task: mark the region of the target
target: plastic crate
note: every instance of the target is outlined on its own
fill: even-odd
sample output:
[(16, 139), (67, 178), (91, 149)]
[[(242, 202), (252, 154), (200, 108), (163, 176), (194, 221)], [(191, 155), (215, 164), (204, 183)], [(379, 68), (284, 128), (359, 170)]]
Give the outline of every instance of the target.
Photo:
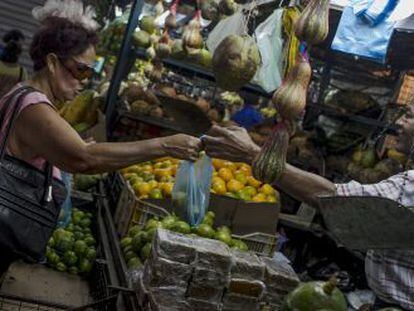
[(232, 235), (232, 237), (242, 240), (248, 247), (252, 251), (261, 256), (273, 256), (274, 252), (276, 248), (277, 238), (277, 234), (276, 236), (258, 232), (245, 235)]
[[(277, 236), (273, 235), (257, 232), (244, 235), (232, 235), (233, 238), (239, 239), (243, 241), (248, 247), (252, 251), (261, 256), (273, 256), (276, 246), (277, 240)], [(135, 204), (134, 209), (133, 215), (127, 229), (134, 225), (137, 225), (142, 228), (148, 220), (154, 217), (162, 218), (169, 215), (169, 212), (163, 208), (151, 203), (137, 199)]]
[(37, 310), (42, 311), (67, 310), (69, 309), (75, 311), (87, 310), (110, 311), (116, 310), (116, 303), (119, 297), (120, 292), (111, 289), (110, 267), (103, 248), (103, 244), (100, 238), (100, 231), (104, 229), (99, 227), (98, 217), (101, 217), (100, 208), (97, 202), (85, 201), (83, 205), (80, 201), (76, 207), (81, 210), (92, 212), (95, 220), (92, 224), (91, 228), (94, 236), (97, 242), (97, 256), (92, 269), (87, 278), (89, 285), (89, 294), (92, 299), (92, 301), (86, 305), (73, 307), (64, 305), (54, 302), (42, 300), (37, 300), (30, 298), (0, 292), (0, 310), (9, 311), (32, 311)]
[(163, 218), (171, 214), (163, 208), (152, 203), (137, 199), (134, 208), (130, 224), (129, 223), (128, 229), (133, 225), (137, 225), (142, 228), (146, 223), (150, 219), (156, 217)]
[(122, 175), (118, 172), (113, 172), (115, 173), (110, 173), (105, 180), (105, 184), (106, 192), (108, 198), (110, 210), (113, 216), (115, 214), (117, 206), (121, 196), (121, 194), (126, 185), (126, 181), (123, 179)]

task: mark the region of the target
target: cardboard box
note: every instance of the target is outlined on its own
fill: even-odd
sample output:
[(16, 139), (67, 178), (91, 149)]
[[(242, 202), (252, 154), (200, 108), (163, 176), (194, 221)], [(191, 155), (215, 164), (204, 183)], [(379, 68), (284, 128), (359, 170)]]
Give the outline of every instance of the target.
[(223, 196), (219, 196), (212, 194), (210, 200), (209, 210), (213, 211), (216, 215), (216, 225), (218, 226), (225, 225), (231, 228), (233, 234), (242, 235), (257, 232), (272, 234), (276, 234), (276, 232), (280, 209), (280, 203), (254, 203), (246, 202)]

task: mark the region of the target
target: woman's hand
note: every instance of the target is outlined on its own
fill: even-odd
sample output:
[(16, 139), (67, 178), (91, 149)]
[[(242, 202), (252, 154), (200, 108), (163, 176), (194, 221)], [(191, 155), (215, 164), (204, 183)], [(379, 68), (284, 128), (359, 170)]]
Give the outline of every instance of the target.
[(170, 156), (176, 158), (194, 161), (198, 159), (200, 151), (201, 151), (203, 146), (201, 140), (195, 137), (183, 134), (176, 135), (162, 138), (161, 145), (162, 149)]
[(248, 133), (244, 128), (234, 126), (226, 128), (215, 126), (209, 131), (208, 136), (203, 137), (202, 141), (203, 141), (208, 156), (236, 162), (243, 162), (251, 164), (253, 160), (260, 151), (260, 147), (255, 144)]

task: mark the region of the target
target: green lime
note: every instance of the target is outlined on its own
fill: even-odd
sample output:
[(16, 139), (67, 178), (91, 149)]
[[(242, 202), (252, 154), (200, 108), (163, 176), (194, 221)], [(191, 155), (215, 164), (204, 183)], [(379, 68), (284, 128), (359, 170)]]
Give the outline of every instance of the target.
[(222, 227), (219, 227), (218, 226), (217, 231), (221, 231), (225, 232), (230, 235), (231, 235), (231, 231), (229, 227), (225, 226), (220, 226)]
[(146, 243), (148, 244), (145, 244), (143, 248), (141, 250), (140, 255), (142, 260), (145, 261), (150, 255), (152, 247), (152, 244), (150, 243)]
[(130, 269), (136, 268), (140, 268), (142, 265), (142, 264), (139, 258), (137, 257), (133, 257), (135, 258), (131, 258), (127, 263), (127, 267)]
[(71, 250), (73, 246), (73, 235), (70, 235), (66, 234), (65, 236), (59, 237), (59, 238), (55, 240), (55, 247), (58, 251), (63, 252), (68, 251), (66, 250)]
[(243, 241), (235, 239), (232, 239), (231, 243), (233, 249), (234, 248), (244, 251), (248, 251), (249, 250), (248, 247)]
[(46, 256), (47, 260), (50, 265), (55, 266), (60, 262), (60, 258), (58, 254), (57, 254), (52, 250), (46, 254)]
[(96, 245), (96, 240), (91, 236), (86, 236), (84, 240), (87, 245), (90, 246)]
[(73, 228), (73, 230), (71, 231), (76, 232), (83, 232), (82, 227), (81, 227), (78, 225), (74, 225)]
[(209, 226), (213, 227), (214, 223), (214, 219), (211, 217), (207, 217), (207, 216), (203, 219), (202, 224), (210, 225)]
[(75, 264), (77, 264), (76, 263), (78, 259), (75, 253), (76, 252), (70, 251), (66, 251), (63, 256), (63, 261), (67, 266), (71, 266)]
[(80, 272), (85, 274), (89, 273), (92, 269), (92, 265), (90, 261), (88, 259), (84, 258), (80, 260), (79, 265), (79, 270)]
[(202, 223), (196, 228), (195, 233), (200, 236), (202, 237), (209, 238), (214, 238), (215, 234), (215, 232), (213, 228), (209, 225), (208, 224), (204, 224)]
[(83, 218), (80, 223), (80, 225), (82, 228), (86, 228), (90, 227), (91, 223), (91, 219), (87, 218)]
[(215, 213), (211, 211), (208, 211), (205, 216), (208, 217), (213, 218), (214, 220), (215, 217)]
[(74, 266), (70, 266), (72, 267), (69, 267), (68, 271), (70, 274), (77, 275), (79, 272), (78, 268)]
[(73, 227), (79, 226), (81, 223), (83, 218), (77, 215), (73, 215), (72, 219), (72, 223), (76, 226)]
[(132, 238), (139, 232), (142, 230), (138, 227), (140, 226), (135, 225), (131, 227), (128, 232), (128, 236)]
[(67, 266), (62, 262), (60, 262), (56, 264), (56, 270), (60, 271), (61, 272), (65, 272), (67, 270)]
[(161, 221), (161, 223), (162, 227), (166, 229), (171, 230), (171, 229), (177, 220), (175, 216), (170, 215), (166, 217)]
[(76, 231), (75, 233), (74, 231), (74, 236), (75, 240), (83, 240), (84, 238), (84, 234), (82, 232)]
[(172, 226), (171, 230), (177, 232), (184, 234), (188, 234), (191, 233), (191, 228), (189, 224), (183, 221), (178, 221)]
[(216, 239), (228, 245), (230, 245), (230, 244), (232, 241), (231, 235), (226, 232), (222, 231), (217, 231), (215, 235), (215, 239)]
[(96, 258), (96, 254), (97, 256), (96, 250), (94, 248), (90, 247), (86, 252), (85, 257), (86, 258), (91, 261), (94, 261)]
[(141, 232), (138, 233), (133, 237), (131, 245), (132, 246), (132, 250), (136, 252), (139, 252), (144, 242), (144, 239), (146, 235), (146, 233), (141, 231)]
[(124, 237), (121, 241), (121, 248), (125, 248), (126, 246), (131, 245), (132, 241), (132, 238), (130, 237)]
[(159, 220), (154, 219), (150, 219), (146, 224), (145, 226), (145, 230), (147, 231), (151, 229), (160, 227), (161, 226), (161, 222), (157, 221)]
[(78, 257), (83, 257), (88, 248), (88, 246), (85, 241), (79, 240), (74, 243), (74, 245), (73, 249), (75, 253)]
[(124, 257), (126, 262), (127, 262), (132, 258), (136, 257), (136, 256), (135, 252), (131, 251), (130, 251), (126, 253), (125, 253)]
[(52, 247), (52, 249), (55, 245), (55, 241), (53, 237), (51, 237), (48, 242), (48, 246)]

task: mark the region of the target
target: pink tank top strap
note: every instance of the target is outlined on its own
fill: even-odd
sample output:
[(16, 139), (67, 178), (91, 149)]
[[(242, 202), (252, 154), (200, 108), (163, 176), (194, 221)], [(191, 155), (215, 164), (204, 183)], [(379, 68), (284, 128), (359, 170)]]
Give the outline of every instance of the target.
[[(33, 105), (44, 104), (48, 105), (54, 109), (55, 108), (46, 95), (38, 91), (27, 93), (22, 100), (21, 105), (17, 114), (19, 114), (28, 107)], [(5, 138), (6, 130), (12, 115), (13, 109), (7, 109), (4, 119), (3, 123), (0, 128), (0, 138), (3, 139)], [(16, 90), (22, 86), (20, 82), (8, 92), (4, 97), (0, 99), (0, 111), (3, 110), (4, 105), (8, 104)], [(43, 170), (45, 165), (46, 160), (40, 157), (36, 157), (27, 162), (32, 165), (39, 169)], [(53, 176), (56, 178), (61, 179), (61, 173), (59, 169), (53, 166)], [(6, 149), (8, 154), (13, 155), (8, 149)]]

